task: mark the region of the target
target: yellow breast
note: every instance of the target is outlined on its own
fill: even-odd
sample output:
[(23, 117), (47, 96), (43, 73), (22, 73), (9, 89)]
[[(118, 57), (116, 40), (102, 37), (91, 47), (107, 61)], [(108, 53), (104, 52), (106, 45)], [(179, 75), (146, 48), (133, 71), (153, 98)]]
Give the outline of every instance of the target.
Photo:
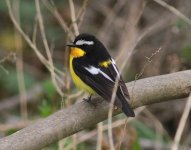
[(73, 80), (75, 84), (78, 88), (82, 89), (91, 94), (94, 94), (95, 92), (92, 88), (85, 84), (76, 74), (73, 69), (73, 67), (72, 62), (74, 58), (71, 54), (70, 57), (70, 72)]

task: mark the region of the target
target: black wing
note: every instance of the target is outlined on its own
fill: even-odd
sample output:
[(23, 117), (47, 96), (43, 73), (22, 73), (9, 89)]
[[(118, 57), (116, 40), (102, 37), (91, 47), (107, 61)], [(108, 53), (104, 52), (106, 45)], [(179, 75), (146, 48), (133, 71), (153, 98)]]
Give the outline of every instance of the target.
[[(115, 65), (113, 63), (106, 68), (102, 67), (99, 66), (99, 68), (95, 66), (87, 65), (87, 63), (79, 60), (73, 60), (73, 67), (75, 72), (80, 78), (80, 79), (88, 85), (107, 101), (110, 101), (111, 99), (113, 88), (115, 84), (115, 80), (117, 75), (119, 74), (117, 69)], [(126, 99), (129, 99), (129, 97), (127, 89), (124, 82), (123, 81), (121, 77), (119, 83), (118, 88), (116, 93), (116, 97), (115, 104), (116, 106), (120, 107), (127, 116), (134, 116), (134, 112), (133, 111), (130, 107)]]

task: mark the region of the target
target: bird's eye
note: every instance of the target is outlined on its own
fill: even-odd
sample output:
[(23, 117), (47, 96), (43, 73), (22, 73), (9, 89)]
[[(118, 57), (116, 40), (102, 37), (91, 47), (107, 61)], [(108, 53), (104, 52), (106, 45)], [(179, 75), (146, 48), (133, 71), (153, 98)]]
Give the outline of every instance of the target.
[(95, 43), (93, 41), (79, 40), (74, 44), (76, 45), (80, 45), (78, 46), (85, 45), (93, 45)]

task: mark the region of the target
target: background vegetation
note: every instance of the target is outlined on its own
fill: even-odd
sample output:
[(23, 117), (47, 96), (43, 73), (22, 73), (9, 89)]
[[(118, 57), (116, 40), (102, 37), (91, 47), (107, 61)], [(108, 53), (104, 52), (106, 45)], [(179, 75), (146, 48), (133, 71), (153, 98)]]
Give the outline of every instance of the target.
[[(86, 97), (84, 93), (75, 88), (72, 84), (68, 70), (68, 50), (65, 45), (72, 41), (77, 31), (75, 25), (78, 25), (80, 33), (90, 33), (95, 35), (103, 42), (117, 62), (120, 68), (123, 62), (127, 61), (123, 74), (125, 81), (129, 81), (152, 76), (191, 69), (191, 21), (184, 18), (176, 13), (181, 13), (191, 19), (191, 4), (190, 0), (166, 0), (167, 9), (162, 5), (160, 0), (138, 0), (132, 1), (128, 0), (107, 0), (99, 1), (93, 0), (75, 1), (72, 5), (70, 0), (58, 0), (52, 1), (44, 0), (40, 1), (40, 9), (45, 30), (46, 38), (48, 42), (49, 52), (47, 54), (46, 40), (43, 41), (43, 36), (41, 26), (38, 20), (39, 19), (37, 6), (34, 1), (28, 0), (14, 0), (11, 4), (15, 17), (22, 29), (36, 47), (38, 52), (35, 52), (33, 47), (22, 37), (14, 26), (9, 15), (7, 5), (5, 1), (0, 1), (0, 109), (0, 137), (6, 136), (44, 117), (48, 116), (54, 112), (64, 107), (68, 107)], [(169, 102), (154, 104), (150, 106), (137, 109), (138, 115), (126, 125), (125, 121), (126, 117), (123, 113), (113, 118), (113, 130), (115, 146), (122, 149), (170, 149), (168, 147), (173, 140), (176, 133), (180, 118), (185, 107), (185, 100), (182, 99)], [(107, 134), (107, 120), (102, 123), (64, 139), (43, 149), (100, 149), (109, 149), (109, 142)], [(180, 145), (186, 149), (191, 146), (191, 117), (189, 116), (185, 126)], [(54, 65), (59, 70), (55, 70), (56, 76), (52, 71), (51, 62), (50, 55)], [(76, 15), (76, 19), (71, 17), (73, 4)], [(38, 51), (48, 60), (49, 64), (39, 56)], [(174, 7), (178, 10), (172, 11), (170, 6)], [(102, 137), (100, 141), (100, 134)]]

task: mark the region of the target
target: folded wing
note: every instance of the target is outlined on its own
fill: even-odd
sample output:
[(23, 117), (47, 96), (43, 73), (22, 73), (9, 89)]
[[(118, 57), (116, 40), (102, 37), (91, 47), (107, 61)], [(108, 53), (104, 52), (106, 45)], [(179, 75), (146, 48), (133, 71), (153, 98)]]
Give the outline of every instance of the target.
[[(79, 61), (81, 60), (75, 61), (74, 59), (73, 64), (74, 70), (76, 74), (80, 77), (80, 79), (88, 85), (107, 101), (110, 102), (112, 94), (113, 88), (114, 87), (116, 78), (119, 73), (115, 64), (112, 60), (112, 62), (107, 68), (103, 67), (97, 67), (93, 65), (87, 65), (82, 59), (80, 63)], [(116, 99), (114, 104), (122, 109), (125, 114), (132, 117), (136, 115), (134, 113), (133, 111), (129, 105), (127, 101), (128, 99), (129, 101), (129, 95), (126, 87), (124, 82), (121, 77), (120, 78), (117, 91), (116, 94)]]

